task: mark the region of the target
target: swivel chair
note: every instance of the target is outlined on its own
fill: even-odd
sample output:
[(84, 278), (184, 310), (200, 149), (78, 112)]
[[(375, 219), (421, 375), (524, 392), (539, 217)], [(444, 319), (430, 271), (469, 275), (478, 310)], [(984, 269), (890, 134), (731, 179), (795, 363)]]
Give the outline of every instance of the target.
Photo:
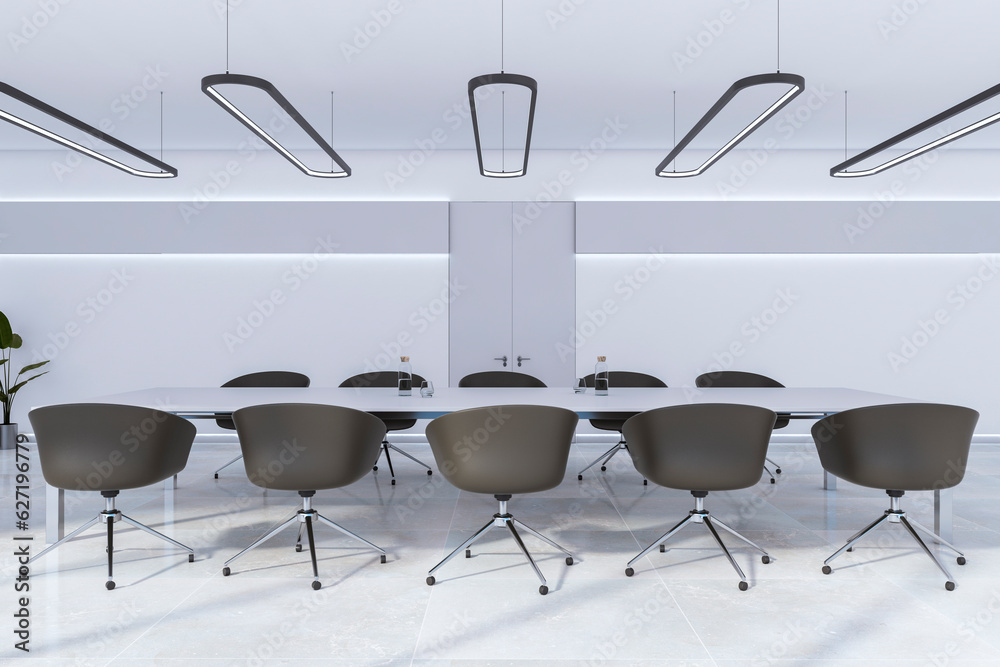
[(495, 387), (546, 388), (545, 383), (531, 375), (510, 371), (484, 371), (467, 375), (459, 380), (459, 387)]
[(939, 557), (930, 550), (917, 531), (921, 532), (958, 555), (957, 564), (964, 565), (967, 559), (958, 549), (906, 515), (900, 507), (900, 499), (907, 490), (939, 490), (957, 486), (964, 477), (972, 436), (980, 414), (974, 410), (958, 406), (928, 403), (906, 403), (873, 406), (847, 410), (827, 417), (813, 424), (812, 433), (823, 468), (837, 477), (865, 487), (885, 489), (890, 499), (890, 508), (880, 517), (850, 538), (845, 545), (824, 561), (823, 574), (832, 574), (831, 562), (847, 551), (852, 551), (863, 538), (884, 522), (900, 524), (946, 576), (945, 589), (951, 592), (956, 586), (954, 579)]
[(28, 414), (34, 430), (43, 476), (48, 484), (61, 489), (99, 491), (105, 499), (105, 509), (82, 526), (28, 560), (29, 564), (99, 522), (107, 524), (107, 542), (108, 572), (106, 588), (111, 591), (116, 585), (113, 578), (114, 524), (122, 521), (188, 552), (189, 563), (194, 561), (194, 550), (125, 515), (114, 506), (119, 491), (149, 486), (163, 481), (184, 470), (197, 429), (185, 419), (149, 408), (110, 404), (65, 404), (37, 408)]
[(471, 546), (494, 527), (506, 528), (541, 582), (539, 593), (545, 596), (549, 591), (546, 580), (525, 546), (517, 529), (521, 529), (564, 554), (567, 566), (574, 563), (570, 552), (508, 513), (507, 504), (514, 494), (541, 492), (558, 486), (564, 477), (573, 435), (579, 419), (576, 414), (563, 408), (527, 405), (504, 405), (463, 410), (434, 419), (428, 426), (426, 431), (438, 468), (447, 480), (462, 491), (493, 495), (500, 508), (490, 521), (429, 571), (426, 582), (429, 586), (436, 583), (435, 572), (460, 552), (465, 551), (466, 558), (471, 558)]
[(629, 444), (629, 452), (638, 471), (658, 485), (670, 488), (689, 490), (697, 505), (685, 518), (627, 563), (625, 574), (630, 577), (634, 575), (633, 565), (659, 546), (661, 554), (666, 551), (665, 542), (690, 522), (704, 524), (740, 577), (739, 589), (745, 591), (749, 586), (745, 575), (719, 536), (718, 526), (762, 553), (762, 563), (767, 564), (771, 559), (765, 550), (714, 516), (704, 506), (704, 500), (711, 491), (736, 490), (753, 486), (759, 481), (770, 435), (776, 416), (774, 412), (761, 407), (736, 404), (691, 404), (653, 409), (627, 420), (622, 431)]

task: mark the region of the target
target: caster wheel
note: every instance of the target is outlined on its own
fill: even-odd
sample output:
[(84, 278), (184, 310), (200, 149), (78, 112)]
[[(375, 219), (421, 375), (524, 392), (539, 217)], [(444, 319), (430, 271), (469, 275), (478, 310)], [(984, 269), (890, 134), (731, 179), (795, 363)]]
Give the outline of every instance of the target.
[(432, 470), (428, 469), (427, 471), (427, 475), (430, 476), (432, 475)]
[[(955, 582), (949, 581), (945, 583), (945, 589), (949, 591), (951, 591), (955, 590), (956, 586)], [(113, 586), (113, 581), (112, 583), (112, 588)]]
[(380, 557), (380, 562), (381, 564), (385, 564), (387, 561), (386, 555), (385, 554), (381, 554)]
[(648, 486), (648, 480), (644, 479), (643, 481), (643, 485), (646, 486)]
[(377, 466), (373, 466), (372, 470), (374, 471), (378, 471), (378, 466), (376, 465)]
[(300, 544), (296, 544), (295, 547), (295, 551), (297, 552), (301, 552), (302, 550), (302, 545)]
[(768, 564), (772, 561), (768, 555), (761, 556), (761, 560), (763, 564)]
[(776, 482), (774, 478), (771, 478), (770, 481), (771, 484), (775, 484)]
[(822, 568), (823, 575), (824, 574), (828, 575), (832, 573), (832, 569), (829, 565), (824, 565)]
[(779, 468), (776, 468), (775, 472), (780, 475), (782, 472), (783, 471)]
[(853, 552), (853, 547), (851, 547), (847, 549), (847, 552)]
[(660, 553), (665, 553), (666, 549), (664, 544), (659, 545), (659, 549)]
[(465, 557), (467, 558), (471, 558), (471, 551), (470, 549), (466, 549), (465, 552)]
[(311, 585), (313, 590), (319, 590), (322, 586), (321, 582), (317, 580), (318, 581), (313, 581)]
[(631, 578), (634, 574), (634, 569), (628, 566), (625, 570), (625, 575)]
[(961, 556), (957, 558), (957, 561), (958, 565), (965, 565), (967, 561), (965, 557)]
[(229, 577), (231, 573), (231, 569), (228, 567), (224, 567), (222, 571), (223, 576)]
[(605, 472), (607, 468), (605, 468), (607, 467), (602, 465), (601, 467), (601, 471), (604, 472)]
[(582, 481), (583, 479), (583, 475), (579, 473), (577, 477), (578, 481)]
[(396, 480), (394, 479), (391, 480), (391, 485), (395, 486), (394, 485), (396, 484)]
[[(112, 590), (114, 589), (116, 585), (114, 581), (110, 580), (106, 582), (106, 589), (108, 590)], [(950, 583), (953, 589), (954, 585), (949, 582), (949, 585)]]
[(219, 479), (219, 474), (217, 473), (215, 473), (214, 476), (215, 479)]
[(539, 588), (539, 593), (544, 596), (545, 595), (549, 592), (548, 586), (542, 585)]
[(188, 561), (189, 563), (193, 563), (195, 559), (194, 556), (194, 554), (189, 554)]
[(426, 582), (428, 586), (432, 586), (434, 585), (436, 581), (435, 577), (431, 576), (426, 577)]
[(567, 557), (565, 560), (566, 564), (569, 566), (573, 565), (574, 563), (574, 559), (571, 557)]
[(744, 591), (748, 590), (749, 586), (747, 582), (745, 581), (741, 581), (738, 586), (740, 591)]

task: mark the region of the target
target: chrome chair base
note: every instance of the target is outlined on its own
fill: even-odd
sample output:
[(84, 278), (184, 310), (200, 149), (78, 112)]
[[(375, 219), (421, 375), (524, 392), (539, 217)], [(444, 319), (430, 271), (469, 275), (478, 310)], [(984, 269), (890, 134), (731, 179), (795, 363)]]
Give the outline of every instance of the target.
[[(781, 474), (781, 469), (779, 465), (771, 459), (765, 456), (765, 462), (764, 471), (768, 474), (771, 485), (776, 483), (775, 476)], [(774, 473), (768, 468), (767, 463), (770, 463), (773, 468), (774, 466)]]
[(554, 548), (566, 554), (566, 565), (573, 565), (573, 557), (571, 553), (550, 539), (513, 517), (507, 510), (507, 501), (511, 499), (509, 495), (499, 495), (495, 496), (499, 502), (499, 510), (488, 523), (431, 569), (425, 582), (430, 586), (436, 583), (434, 573), (459, 553), (465, 550), (467, 558), (471, 558), (471, 551), (469, 547), (480, 539), (493, 527), (507, 528), (523, 555), (531, 566), (541, 583), (539, 590), (540, 595), (546, 595), (549, 591), (546, 580), (531, 555), (526, 548), (517, 530), (518, 527)]
[(214, 478), (217, 479), (219, 478), (219, 473), (226, 468), (231, 465), (235, 463), (243, 458), (242, 453), (228, 462), (214, 472)]
[(946, 577), (945, 589), (951, 591), (955, 589), (956, 583), (951, 574), (937, 555), (930, 550), (926, 543), (922, 540), (917, 531), (923, 532), (935, 542), (949, 549), (958, 555), (956, 562), (960, 565), (966, 565), (966, 559), (964, 554), (951, 544), (917, 522), (907, 518), (905, 512), (900, 509), (898, 496), (890, 495), (891, 507), (884, 512), (883, 516), (879, 518), (851, 537), (845, 545), (824, 561), (822, 572), (829, 575), (833, 571), (829, 564), (835, 559), (847, 551), (853, 551), (854, 546), (876, 528), (886, 522), (901, 524), (922, 549), (933, 561)]
[(27, 561), (30, 563), (40, 558), (50, 551), (71, 540), (81, 533), (98, 523), (107, 523), (107, 529), (108, 578), (105, 585), (108, 590), (114, 589), (116, 585), (113, 578), (113, 529), (114, 523), (122, 521), (149, 534), (188, 552), (188, 562), (194, 562), (194, 553), (193, 549), (123, 514), (115, 508), (115, 497), (118, 492), (101, 492), (105, 493), (112, 493), (116, 495), (105, 495), (106, 509), (65, 537), (50, 545)]
[[(313, 530), (313, 522), (318, 521), (340, 532), (361, 542), (380, 553), (380, 563), (386, 563), (386, 551), (325, 517), (311, 507), (312, 492), (304, 492), (300, 492), (303, 502), (303, 507), (287, 520), (275, 526), (247, 547), (224, 563), (223, 576), (230, 576), (231, 572), (230, 564), (267, 541), (294, 523), (299, 523), (299, 540), (301, 540), (301, 532), (303, 523), (307, 534), (313, 573), (312, 589), (316, 590), (320, 589), (322, 585), (318, 578), (318, 569)], [(301, 551), (301, 543), (297, 542), (295, 551)]]
[[(413, 461), (427, 469), (427, 475), (432, 475), (433, 471), (431, 467), (398, 447), (385, 440), (382, 443), (382, 449), (379, 456), (384, 453), (391, 477), (391, 486), (396, 484), (394, 472), (389, 451), (391, 449), (403, 456)], [(378, 465), (374, 465), (372, 471), (378, 471)]]
[(761, 559), (763, 564), (771, 563), (770, 555), (762, 548), (720, 520), (711, 516), (709, 512), (704, 509), (704, 498), (696, 496), (696, 508), (690, 511), (689, 515), (627, 563), (625, 574), (630, 577), (634, 575), (632, 565), (660, 546), (661, 553), (666, 551), (664, 543), (689, 523), (702, 523), (706, 526), (717, 543), (740, 578), (739, 589), (743, 591), (747, 590), (749, 585), (745, 575), (721, 539), (715, 526), (717, 525), (763, 554)]

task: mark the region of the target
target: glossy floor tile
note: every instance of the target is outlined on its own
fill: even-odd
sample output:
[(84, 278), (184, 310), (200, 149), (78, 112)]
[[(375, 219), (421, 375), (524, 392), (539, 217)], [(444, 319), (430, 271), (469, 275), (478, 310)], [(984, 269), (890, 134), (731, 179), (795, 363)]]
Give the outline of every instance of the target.
[[(295, 526), (233, 563), (231, 576), (222, 576), (223, 563), (301, 506), (295, 493), (266, 492), (250, 483), (239, 463), (213, 478), (213, 470), (236, 454), (233, 444), (197, 443), (171, 495), (161, 486), (122, 492), (116, 504), (124, 513), (196, 549), (196, 559), (133, 528), (115, 526), (115, 590), (106, 591), (105, 532), (100, 524), (30, 566), (30, 654), (14, 649), (13, 631), (19, 600), (10, 582), (3, 589), (1, 663), (34, 665), (294, 665), (537, 666), (649, 666), (996, 665), (1000, 656), (1000, 445), (976, 445), (965, 481), (955, 491), (954, 541), (969, 561), (960, 567), (946, 550), (939, 551), (958, 582), (956, 591), (945, 591), (943, 575), (898, 525), (888, 526), (836, 561), (832, 575), (821, 574), (822, 560), (889, 506), (884, 492), (841, 483), (836, 493), (822, 490), (822, 473), (811, 444), (774, 444), (770, 452), (784, 470), (772, 486), (765, 475), (754, 488), (708, 495), (705, 508), (769, 552), (772, 562), (763, 564), (758, 552), (721, 533), (751, 585), (747, 591), (704, 525), (692, 524), (635, 564), (633, 577), (624, 576), (626, 563), (690, 512), (695, 502), (687, 492), (645, 485), (626, 454), (615, 456), (604, 473), (592, 468), (578, 481), (576, 473), (608, 447), (597, 443), (575, 445), (563, 484), (544, 493), (513, 497), (508, 511), (572, 553), (574, 562), (530, 534), (522, 534), (549, 586), (548, 596), (506, 529), (498, 528), (438, 570), (434, 587), (424, 583), (429, 569), (491, 519), (498, 508), (495, 499), (458, 492), (438, 473), (428, 477), (418, 465), (396, 460), (397, 485), (383, 469), (348, 488), (317, 493), (313, 506), (333, 521), (386, 550), (387, 563), (365, 545), (322, 524), (316, 528), (320, 591), (313, 590), (309, 551), (295, 552)], [(14, 537), (29, 537), (33, 553), (43, 548), (45, 497), (40, 468), (31, 446), (29, 531), (16, 531), (14, 456), (4, 451), (0, 460), (1, 575), (8, 583), (18, 577)], [(70, 531), (104, 508), (98, 494), (67, 493), (66, 526)], [(933, 526), (932, 495), (913, 493), (903, 498), (903, 506), (916, 521)], [(425, 444), (405, 447), (424, 461), (434, 460)]]

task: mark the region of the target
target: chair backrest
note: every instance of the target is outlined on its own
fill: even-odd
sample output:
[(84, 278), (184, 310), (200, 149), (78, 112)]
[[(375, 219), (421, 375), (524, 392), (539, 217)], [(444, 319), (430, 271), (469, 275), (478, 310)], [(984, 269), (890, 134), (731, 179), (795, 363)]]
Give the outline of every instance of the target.
[[(310, 378), (302, 373), (288, 371), (262, 371), (239, 376), (223, 384), (222, 388), (238, 387), (310, 387)], [(217, 417), (216, 422), (219, 427), (231, 430), (236, 428), (232, 420), (227, 417)]]
[(933, 490), (953, 487), (963, 480), (973, 433), (980, 413), (967, 407), (928, 403), (909, 403), (872, 406), (847, 410), (827, 417), (813, 424), (812, 433), (823, 468), (837, 477), (858, 485), (889, 490)]
[(653, 409), (630, 418), (623, 428), (629, 451), (637, 470), (646, 478), (661, 486), (694, 491), (715, 491), (741, 489), (755, 485), (762, 474), (768, 443), (776, 416), (773, 411), (758, 406), (716, 403), (682, 405)]
[(574, 412), (562, 408), (530, 405), (503, 405), (458, 411), (435, 419), (427, 426), (426, 434), (436, 461), (443, 476), (456, 487), (465, 491), (489, 494), (514, 494), (543, 491), (559, 485), (564, 477), (572, 440), (579, 418)]
[(107, 491), (137, 488), (157, 483), (177, 474), (185, 467), (196, 432), (195, 426), (185, 419), (150, 408), (111, 404), (66, 404), (36, 408), (28, 414), (35, 434), (43, 476), (50, 485), (63, 489)]
[[(698, 376), (695, 381), (696, 387), (703, 388), (709, 388), (713, 387), (722, 388), (755, 387), (770, 388), (784, 388), (783, 384), (769, 377), (755, 373), (742, 371), (718, 371), (703, 374)], [(788, 417), (779, 414), (774, 426), (775, 430), (786, 427), (790, 421)]]
[[(375, 371), (368, 373), (364, 373), (353, 376), (342, 382), (339, 386), (342, 387), (365, 388), (393, 388), (398, 386), (398, 372), (394, 370), (390, 371)], [(414, 389), (418, 388), (425, 378), (416, 374), (412, 374), (412, 385)]]
[[(612, 389), (616, 387), (645, 388), (666, 388), (667, 386), (663, 381), (654, 376), (639, 372), (625, 371), (609, 371), (609, 385)], [(584, 381), (587, 387), (594, 387), (594, 373), (584, 376)]]
[(484, 371), (467, 375), (459, 381), (459, 387), (513, 387), (536, 388), (546, 388), (545, 383), (531, 375), (517, 372), (499, 371)]
[(365, 412), (349, 408), (329, 405), (288, 403), (251, 406), (237, 410), (233, 413), (247, 475), (251, 482), (264, 488), (297, 491), (337, 488), (348, 485), (365, 476), (376, 462), (386, 429), (381, 420)]

